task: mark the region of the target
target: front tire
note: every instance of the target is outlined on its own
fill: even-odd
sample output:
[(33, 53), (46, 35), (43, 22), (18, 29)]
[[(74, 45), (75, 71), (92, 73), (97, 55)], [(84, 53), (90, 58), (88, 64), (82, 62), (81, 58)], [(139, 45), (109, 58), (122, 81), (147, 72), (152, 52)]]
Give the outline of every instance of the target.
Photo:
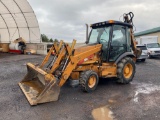
[(95, 90), (98, 84), (99, 80), (98, 74), (94, 71), (92, 70), (89, 70), (82, 72), (80, 76), (80, 80), (79, 80), (82, 90), (86, 92), (91, 92)]
[(117, 75), (118, 79), (117, 82), (120, 83), (127, 84), (131, 82), (132, 81), (135, 74), (135, 64), (132, 58), (128, 57), (123, 58), (118, 64), (117, 67)]

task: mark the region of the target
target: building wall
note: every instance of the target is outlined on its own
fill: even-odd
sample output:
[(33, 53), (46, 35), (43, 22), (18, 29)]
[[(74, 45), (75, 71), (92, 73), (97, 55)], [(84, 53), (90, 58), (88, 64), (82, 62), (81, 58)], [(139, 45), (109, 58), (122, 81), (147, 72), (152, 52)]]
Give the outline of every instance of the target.
[(45, 43), (41, 43), (35, 44), (31, 43), (27, 43), (26, 46), (26, 50), (32, 49), (36, 51), (37, 55), (38, 54), (46, 55), (47, 53), (47, 44)]
[(139, 39), (140, 37), (151, 36), (158, 36), (158, 41), (160, 44), (160, 32), (156, 32), (158, 33), (153, 33), (149, 34), (136, 37), (135, 38), (135, 39)]

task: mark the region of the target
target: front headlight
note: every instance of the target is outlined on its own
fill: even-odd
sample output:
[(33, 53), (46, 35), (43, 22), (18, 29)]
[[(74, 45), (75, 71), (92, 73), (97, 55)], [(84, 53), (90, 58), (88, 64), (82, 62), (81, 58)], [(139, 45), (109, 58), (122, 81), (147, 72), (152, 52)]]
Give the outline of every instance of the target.
[(147, 51), (150, 53), (156, 53), (154, 51), (150, 50)]

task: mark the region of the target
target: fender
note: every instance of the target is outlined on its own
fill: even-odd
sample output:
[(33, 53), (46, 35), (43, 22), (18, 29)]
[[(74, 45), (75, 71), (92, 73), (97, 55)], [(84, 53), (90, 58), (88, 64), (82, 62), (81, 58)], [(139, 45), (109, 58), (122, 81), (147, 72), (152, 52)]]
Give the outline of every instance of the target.
[(131, 58), (136, 57), (132, 52), (126, 52), (124, 53), (118, 57), (119, 58), (115, 61), (115, 65), (116, 64), (122, 59), (127, 56), (131, 57), (133, 57)]

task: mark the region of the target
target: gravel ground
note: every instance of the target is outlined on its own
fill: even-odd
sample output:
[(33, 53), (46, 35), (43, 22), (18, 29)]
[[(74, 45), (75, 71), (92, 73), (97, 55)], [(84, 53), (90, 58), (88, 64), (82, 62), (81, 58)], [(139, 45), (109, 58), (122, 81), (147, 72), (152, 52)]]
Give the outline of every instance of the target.
[(109, 119), (105, 116), (108, 114), (114, 119), (119, 120), (160, 120), (160, 79), (159, 75), (160, 67), (160, 58), (152, 59), (147, 59), (146, 62), (136, 62), (136, 73), (132, 83), (127, 85), (123, 85), (117, 84), (114, 80), (110, 79), (105, 79), (101, 80), (97, 88), (94, 92), (90, 93), (83, 93), (78, 87), (74, 88), (70, 87), (67, 83), (62, 87), (59, 99), (57, 102), (46, 103), (35, 106), (30, 106), (24, 95), (18, 86), (18, 82), (23, 78), (27, 71), (25, 64), (28, 62), (36, 63), (40, 63), (44, 56), (36, 55), (22, 55), (4, 54), (0, 53), (0, 115), (0, 120), (62, 120), (90, 120), (98, 118), (104, 118), (104, 120)]

